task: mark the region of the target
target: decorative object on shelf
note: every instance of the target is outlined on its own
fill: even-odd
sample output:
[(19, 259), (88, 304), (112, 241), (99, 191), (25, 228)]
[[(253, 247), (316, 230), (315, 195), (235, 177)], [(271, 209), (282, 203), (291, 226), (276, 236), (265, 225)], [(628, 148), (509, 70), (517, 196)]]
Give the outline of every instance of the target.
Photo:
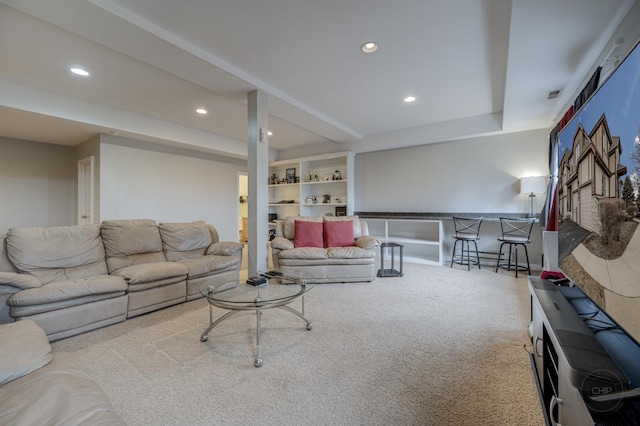
[(347, 214), (346, 210), (346, 206), (336, 206), (335, 209), (335, 216), (346, 216)]
[(243, 204), (248, 202), (248, 196), (246, 195), (240, 195), (239, 197), (239, 201), (242, 205)]
[(313, 204), (317, 203), (317, 198), (315, 196), (311, 195), (308, 195), (305, 200), (306, 204)]
[(278, 217), (277, 213), (269, 213), (268, 216), (268, 221), (271, 222), (276, 222), (274, 221), (278, 219)]
[(286, 169), (286, 179), (287, 183), (295, 183), (296, 168), (290, 168)]
[(300, 180), (299, 176), (295, 176), (294, 181), (294, 183), (299, 183), (300, 181)]
[(342, 203), (342, 201), (340, 197), (334, 197), (334, 203)]
[(295, 202), (295, 200), (281, 200), (276, 203), (277, 204), (294, 204)]
[(278, 179), (275, 173), (273, 173), (270, 179), (269, 183), (273, 185), (273, 184), (277, 184), (278, 183)]
[(325, 216), (329, 217), (333, 217), (335, 215), (331, 212), (327, 212), (326, 214), (325, 212)]
[(288, 183), (287, 179), (286, 178), (282, 178), (280, 181), (280, 184), (284, 184)]
[(342, 180), (341, 172), (338, 170), (336, 170), (333, 175), (333, 180)]
[(324, 196), (323, 194), (323, 203), (330, 203), (331, 196), (329, 194), (325, 194)]
[(330, 174), (325, 174), (323, 175), (322, 176), (321, 181), (328, 181), (332, 180), (332, 175)]
[(528, 217), (532, 218), (536, 217), (536, 197), (535, 193), (545, 193), (547, 189), (546, 180), (546, 176), (531, 176), (527, 177), (521, 177), (520, 182), (520, 194), (529, 194), (530, 203), (530, 207)]

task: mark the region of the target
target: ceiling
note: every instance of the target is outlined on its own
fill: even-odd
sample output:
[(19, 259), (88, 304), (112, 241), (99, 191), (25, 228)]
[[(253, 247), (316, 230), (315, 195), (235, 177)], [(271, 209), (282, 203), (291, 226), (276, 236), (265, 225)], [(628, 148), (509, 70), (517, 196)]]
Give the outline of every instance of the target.
[[(638, 39), (629, 17), (638, 7), (633, 0), (394, 0), (273, 0), (266, 2), (243, 0), (0, 0), (0, 136), (63, 145), (74, 146), (103, 133), (241, 158), (247, 154), (247, 93), (259, 89), (269, 97), (269, 147), (278, 152), (370, 151), (551, 127), (578, 93), (595, 67), (627, 52)], [(359, 46), (368, 41), (378, 42), (377, 52), (362, 54)], [(78, 64), (92, 73), (89, 77), (77, 77), (68, 70)], [(548, 91), (561, 90), (557, 99), (547, 100)], [(402, 102), (407, 94), (418, 97), (412, 104)], [(199, 106), (209, 110), (205, 117), (194, 113)], [(624, 42), (611, 43), (625, 31)]]

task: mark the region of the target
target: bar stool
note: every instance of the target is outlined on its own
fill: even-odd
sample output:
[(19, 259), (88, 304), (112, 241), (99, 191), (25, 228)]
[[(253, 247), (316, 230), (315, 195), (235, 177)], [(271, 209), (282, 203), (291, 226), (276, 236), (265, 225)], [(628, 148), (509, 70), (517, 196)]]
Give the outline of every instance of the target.
[[(462, 265), (467, 265), (469, 271), (471, 265), (478, 265), (479, 269), (481, 268), (479, 256), (476, 242), (479, 238), (480, 227), (484, 218), (481, 217), (471, 218), (453, 217), (455, 232), (453, 236), (455, 240), (453, 250), (450, 268), (455, 263)], [(471, 260), (470, 255), (471, 250), (470, 250), (469, 242), (473, 242), (476, 259)], [(456, 247), (459, 241), (461, 244), (460, 254), (456, 256)]]
[[(515, 271), (516, 279), (518, 276), (518, 271), (528, 271), (528, 274), (531, 275), (528, 253), (526, 245), (531, 242), (530, 238), (532, 229), (535, 222), (535, 218), (505, 218), (501, 217), (500, 220), (502, 236), (497, 239), (501, 242), (498, 259), (496, 267), (496, 272), (501, 268), (511, 271)], [(526, 268), (518, 263), (518, 246), (524, 247), (527, 264)], [(507, 263), (501, 262), (503, 246), (509, 244), (509, 253)], [(514, 250), (514, 255), (512, 259), (512, 247)]]

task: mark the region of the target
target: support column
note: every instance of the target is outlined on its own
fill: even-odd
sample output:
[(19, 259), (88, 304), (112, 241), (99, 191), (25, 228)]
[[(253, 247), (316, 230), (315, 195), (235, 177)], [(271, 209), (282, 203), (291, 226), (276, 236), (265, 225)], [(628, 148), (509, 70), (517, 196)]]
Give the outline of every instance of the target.
[(266, 271), (268, 266), (268, 151), (268, 95), (256, 90), (248, 93), (248, 225), (248, 276), (256, 275), (257, 271)]

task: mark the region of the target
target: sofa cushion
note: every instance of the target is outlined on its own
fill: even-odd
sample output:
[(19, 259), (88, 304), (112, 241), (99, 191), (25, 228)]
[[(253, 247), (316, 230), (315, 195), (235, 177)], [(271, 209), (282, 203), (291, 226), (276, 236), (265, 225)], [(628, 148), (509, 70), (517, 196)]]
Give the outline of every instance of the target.
[(365, 250), (361, 248), (354, 246), (349, 247), (334, 247), (326, 249), (327, 253), (327, 257), (331, 259), (363, 259), (368, 258), (375, 259), (376, 255), (375, 250)]
[(227, 270), (232, 270), (237, 268), (240, 261), (239, 257), (231, 256), (227, 256), (207, 255), (209, 256), (204, 256), (194, 259), (185, 259), (177, 261), (177, 262), (186, 266), (189, 270), (188, 277), (190, 279), (213, 274)]
[(175, 278), (186, 277), (190, 271), (187, 266), (177, 262), (157, 262), (153, 263), (145, 263), (137, 265), (133, 265), (122, 268), (113, 273), (122, 278), (130, 285), (143, 284), (155, 282), (162, 282), (167, 279), (173, 279), (172, 282), (176, 282)]
[(12, 323), (4, 324), (0, 325), (0, 359), (0, 386), (19, 378), (36, 370), (48, 364), (52, 359), (49, 341), (44, 331), (34, 321), (28, 320), (22, 320)]
[(327, 249), (323, 248), (311, 247), (301, 247), (289, 250), (285, 250), (279, 253), (279, 258), (282, 259), (327, 259)]
[(100, 235), (99, 226), (87, 225), (45, 227), (15, 228), (8, 229), (6, 237), (7, 254), (12, 263), (19, 271), (30, 274), (38, 278), (44, 283), (66, 279), (74, 279), (99, 274), (107, 274), (107, 269), (105, 261), (105, 250)]
[(85, 370), (81, 359), (74, 353), (56, 352), (49, 364), (0, 388), (0, 423), (10, 425), (124, 425), (123, 421), (115, 412), (104, 392)]
[(29, 306), (53, 303), (67, 300), (78, 299), (90, 296), (123, 292), (127, 290), (127, 283), (121, 278), (116, 276), (102, 275), (97, 275), (81, 279), (57, 281), (35, 288), (27, 289), (14, 294), (7, 299), (8, 306)]
[(207, 225), (203, 220), (189, 223), (160, 223), (158, 227), (167, 261), (173, 261), (190, 258), (196, 258), (203, 255), (208, 247), (212, 244), (212, 237)]
[(361, 222), (358, 215), (353, 215), (351, 216), (327, 216), (323, 217), (323, 221), (328, 221), (332, 222), (339, 221), (351, 221), (353, 225), (353, 234), (355, 239), (360, 238), (363, 234)]
[(107, 264), (110, 274), (122, 268), (143, 263), (166, 262), (159, 230), (155, 221), (150, 219), (136, 219), (134, 220), (108, 220), (101, 223), (100, 229), (107, 258)]
[(284, 237), (290, 240), (294, 240), (295, 234), (295, 221), (300, 220), (308, 222), (323, 222), (323, 216), (289, 216), (284, 219), (283, 228), (283, 233)]
[(354, 244), (353, 226), (352, 221), (325, 221), (323, 224), (325, 247), (338, 247), (353, 246)]
[(294, 247), (324, 247), (323, 236), (323, 222), (316, 222), (296, 220), (295, 223)]

